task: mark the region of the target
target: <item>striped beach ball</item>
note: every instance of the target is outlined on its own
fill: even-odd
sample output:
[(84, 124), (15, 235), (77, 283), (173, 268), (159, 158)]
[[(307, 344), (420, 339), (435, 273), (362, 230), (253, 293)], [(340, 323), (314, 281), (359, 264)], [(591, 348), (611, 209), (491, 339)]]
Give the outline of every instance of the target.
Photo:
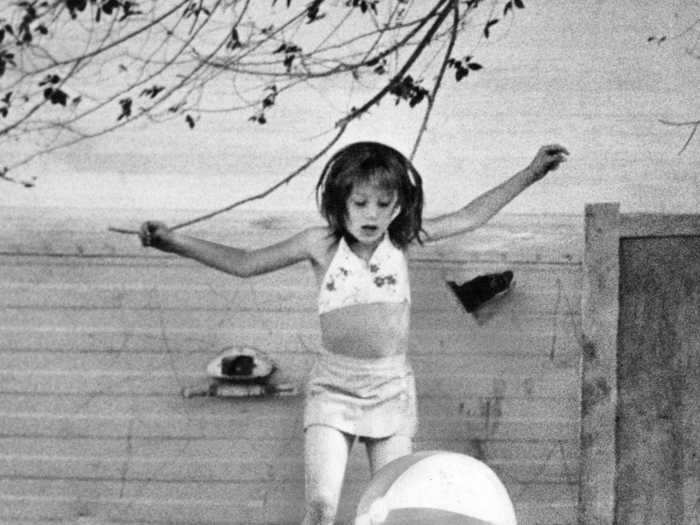
[(504, 486), (496, 474), (484, 463), (467, 455), (442, 451), (425, 451), (408, 455), (393, 461), (378, 471), (363, 494), (357, 509), (355, 525), (517, 525), (512, 503)]

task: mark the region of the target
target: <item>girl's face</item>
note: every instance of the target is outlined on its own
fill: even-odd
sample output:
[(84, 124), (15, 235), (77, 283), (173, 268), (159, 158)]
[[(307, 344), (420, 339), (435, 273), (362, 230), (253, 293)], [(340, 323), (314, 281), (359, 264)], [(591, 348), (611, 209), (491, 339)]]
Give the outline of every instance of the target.
[(354, 185), (346, 203), (347, 214), (345, 221), (345, 229), (360, 242), (364, 244), (374, 244), (380, 240), (400, 211), (397, 192), (393, 190), (387, 190), (370, 183), (359, 183)]

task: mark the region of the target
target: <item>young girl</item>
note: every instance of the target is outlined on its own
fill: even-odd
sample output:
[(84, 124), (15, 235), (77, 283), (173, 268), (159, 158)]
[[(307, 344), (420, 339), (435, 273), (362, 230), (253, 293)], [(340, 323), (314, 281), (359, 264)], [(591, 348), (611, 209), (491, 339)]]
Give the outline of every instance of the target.
[(332, 523), (335, 516), (349, 452), (356, 438), (365, 443), (372, 474), (393, 459), (410, 453), (417, 424), (414, 378), (406, 356), (408, 345), (410, 298), (407, 263), (407, 248), (472, 230), (482, 225), (518, 194), (566, 160), (567, 150), (559, 145), (543, 146), (528, 167), (455, 212), (422, 221), (423, 195), (421, 177), (409, 161), (395, 149), (375, 142), (354, 143), (338, 151), (326, 165), (316, 186), (319, 209), (328, 226), (311, 227), (279, 243), (259, 249), (249, 250), (221, 245), (181, 234), (156, 221), (143, 223), (140, 234), (142, 244), (181, 255), (242, 278), (276, 270), (301, 261), (310, 262), (319, 287), (318, 306), (323, 349), (318, 354), (307, 384), (304, 410), (306, 501), (305, 525)]

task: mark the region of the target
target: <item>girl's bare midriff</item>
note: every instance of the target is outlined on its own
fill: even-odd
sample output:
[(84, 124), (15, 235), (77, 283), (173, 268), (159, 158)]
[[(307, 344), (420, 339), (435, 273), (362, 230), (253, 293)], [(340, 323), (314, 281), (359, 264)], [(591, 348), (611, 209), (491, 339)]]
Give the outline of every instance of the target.
[(410, 305), (407, 301), (400, 303), (381, 303), (357, 304), (329, 311), (320, 315), (322, 342), (325, 349), (330, 352), (357, 358), (380, 358), (407, 353), (410, 320)]

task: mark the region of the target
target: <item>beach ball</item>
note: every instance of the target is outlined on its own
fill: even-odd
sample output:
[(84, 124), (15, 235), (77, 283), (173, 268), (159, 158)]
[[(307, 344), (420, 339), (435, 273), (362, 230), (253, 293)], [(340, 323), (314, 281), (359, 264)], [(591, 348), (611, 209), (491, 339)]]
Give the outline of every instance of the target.
[(464, 454), (442, 451), (425, 451), (412, 454), (396, 459), (378, 471), (363, 494), (357, 509), (355, 525), (516, 525), (514, 509), (506, 489), (496, 474), (485, 463)]

